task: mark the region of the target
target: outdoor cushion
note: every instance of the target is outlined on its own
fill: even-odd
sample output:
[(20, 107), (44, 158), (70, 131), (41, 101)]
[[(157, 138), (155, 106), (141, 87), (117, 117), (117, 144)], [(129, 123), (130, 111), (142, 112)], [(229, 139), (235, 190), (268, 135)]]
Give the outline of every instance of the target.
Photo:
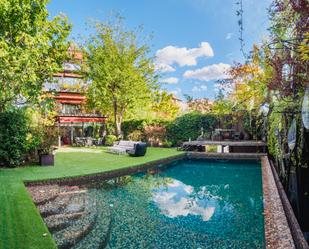
[(127, 151), (127, 153), (131, 156), (136, 156), (134, 157), (143, 156), (146, 154), (147, 148), (147, 144), (145, 143), (139, 142), (135, 144), (133, 149)]

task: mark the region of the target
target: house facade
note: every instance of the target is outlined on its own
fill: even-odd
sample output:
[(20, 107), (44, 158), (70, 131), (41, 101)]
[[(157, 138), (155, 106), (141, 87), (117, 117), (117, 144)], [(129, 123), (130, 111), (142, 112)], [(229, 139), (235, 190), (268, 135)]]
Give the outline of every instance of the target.
[(69, 51), (70, 56), (72, 59), (64, 64), (62, 71), (54, 75), (54, 81), (50, 83), (47, 83), (45, 87), (46, 91), (53, 92), (53, 97), (56, 103), (56, 124), (59, 130), (58, 146), (68, 145), (72, 145), (74, 144), (84, 146), (97, 144), (101, 143), (100, 139), (104, 134), (104, 125), (107, 117), (99, 113), (86, 109), (86, 101), (87, 101), (85, 93), (87, 87), (87, 83), (79, 73), (81, 62), (82, 64), (83, 57), (81, 52), (76, 50), (74, 46), (70, 46)]

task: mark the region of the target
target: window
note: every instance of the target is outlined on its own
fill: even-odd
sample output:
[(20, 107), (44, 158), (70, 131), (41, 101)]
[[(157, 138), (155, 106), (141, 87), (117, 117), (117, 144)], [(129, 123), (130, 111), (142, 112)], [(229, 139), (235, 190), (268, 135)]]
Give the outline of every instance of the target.
[(66, 104), (62, 104), (61, 107), (61, 113), (64, 114), (79, 114), (81, 113), (81, 109), (80, 105)]

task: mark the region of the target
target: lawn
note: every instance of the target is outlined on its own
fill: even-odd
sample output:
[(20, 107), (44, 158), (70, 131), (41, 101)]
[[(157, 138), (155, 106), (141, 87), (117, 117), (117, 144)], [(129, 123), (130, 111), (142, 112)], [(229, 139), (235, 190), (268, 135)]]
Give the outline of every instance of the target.
[(78, 176), (103, 172), (123, 168), (135, 166), (184, 153), (173, 149), (153, 148), (149, 148), (145, 157), (130, 157), (126, 155), (117, 155), (106, 153), (104, 148), (100, 149), (89, 149), (81, 148), (79, 149), (65, 148), (56, 153), (55, 163), (55, 167), (41, 167), (35, 166), (12, 169), (0, 169), (0, 222), (1, 226), (0, 235), (0, 248), (3, 249), (44, 249), (57, 248), (41, 217), (25, 187), (23, 181), (32, 180), (43, 180)]

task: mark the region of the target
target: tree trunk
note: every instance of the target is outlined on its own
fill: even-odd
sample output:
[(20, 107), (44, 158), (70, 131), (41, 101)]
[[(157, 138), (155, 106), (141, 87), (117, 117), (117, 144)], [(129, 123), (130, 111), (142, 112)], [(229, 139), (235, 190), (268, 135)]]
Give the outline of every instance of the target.
[(121, 108), (120, 112), (119, 109), (119, 108), (117, 104), (117, 100), (115, 98), (113, 102), (114, 112), (114, 120), (115, 130), (115, 134), (117, 137), (118, 138), (122, 135), (121, 126), (123, 117), (124, 109), (125, 108)]
[(116, 134), (117, 138), (121, 136), (121, 123), (119, 119), (117, 117), (116, 123), (115, 121)]
[(121, 127), (119, 126), (118, 117), (118, 110), (117, 101), (115, 98), (113, 101), (114, 114), (114, 118), (115, 132), (116, 137), (118, 138), (121, 132)]
[(117, 137), (118, 137), (122, 136), (122, 132), (121, 128), (123, 117), (123, 111), (122, 111), (117, 115), (116, 124), (115, 122), (116, 127)]

